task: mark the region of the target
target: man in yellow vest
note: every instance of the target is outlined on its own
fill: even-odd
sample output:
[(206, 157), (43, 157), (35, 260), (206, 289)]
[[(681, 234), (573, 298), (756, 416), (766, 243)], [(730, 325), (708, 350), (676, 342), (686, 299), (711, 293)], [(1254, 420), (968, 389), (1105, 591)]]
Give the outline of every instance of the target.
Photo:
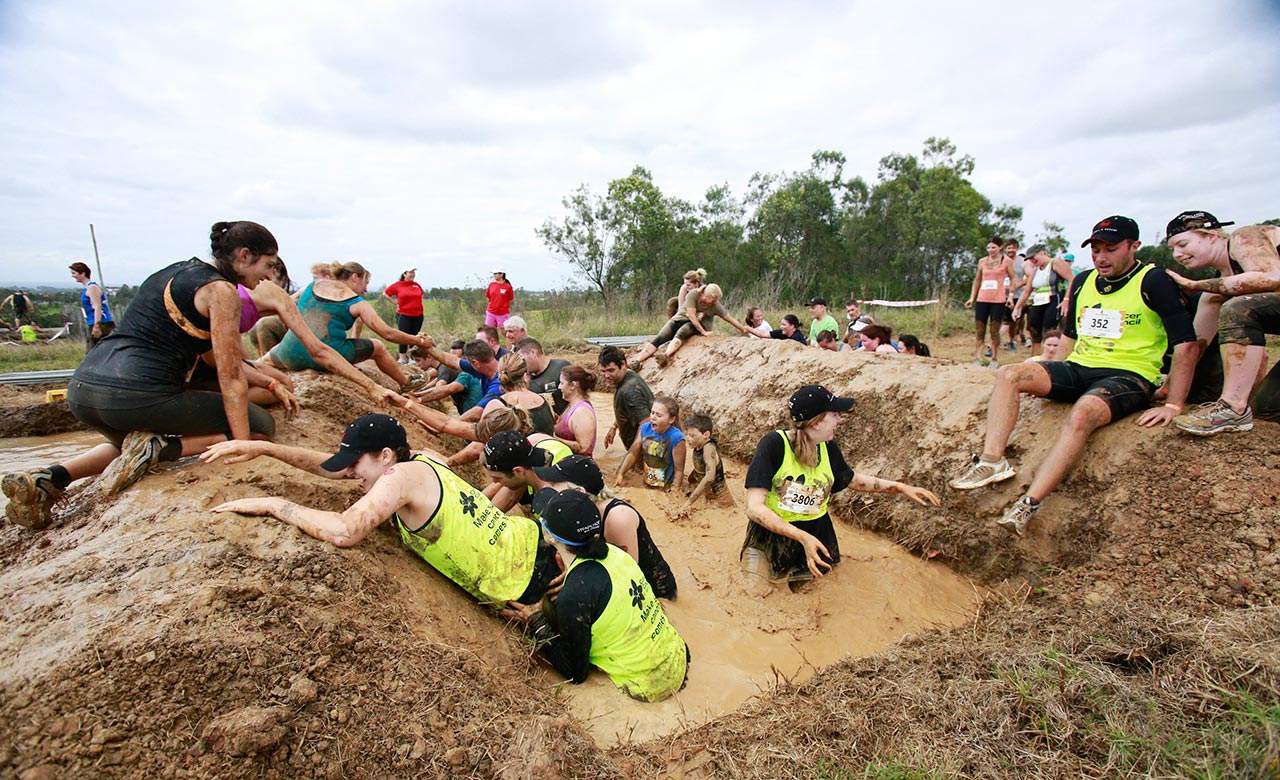
[(540, 611), (514, 602), (503, 615), (526, 624), (543, 657), (560, 673), (575, 684), (585, 681), (592, 665), (604, 670), (616, 686), (633, 698), (649, 702), (663, 700), (682, 688), (687, 677), (690, 655), (686, 644), (668, 618), (636, 561), (627, 552), (604, 541), (603, 523), (596, 503), (584, 493), (573, 489), (558, 492), (548, 487), (538, 492), (543, 536), (556, 550), (566, 568), (563, 586), (553, 602)]
[(559, 572), (553, 549), (541, 543), (539, 526), (530, 519), (505, 515), (479, 491), (434, 458), (410, 452), (404, 428), (396, 419), (384, 414), (366, 414), (349, 425), (335, 455), (263, 441), (229, 441), (209, 448), (200, 458), (206, 462), (238, 463), (266, 455), (308, 472), (332, 479), (359, 479), (366, 495), (342, 513), (305, 507), (282, 498), (254, 498), (234, 500), (219, 505), (212, 511), (274, 517), (293, 525), (313, 537), (341, 547), (353, 547), (388, 518), (404, 543), (434, 568), (482, 602), (501, 607), (511, 602), (536, 603)]
[[(1139, 262), (1135, 255), (1140, 245), (1138, 223), (1127, 217), (1111, 216), (1096, 224), (1090, 237), (1082, 245), (1091, 248), (1095, 268), (1073, 278), (1061, 343), (1064, 361), (1025, 362), (1001, 367), (990, 399), (984, 447), (965, 472), (948, 483), (955, 489), (969, 490), (1015, 477), (1015, 472), (1003, 455), (1018, 415), (1019, 398), (1022, 393), (1074, 404), (1071, 414), (1025, 494), (1008, 508), (998, 523), (1021, 536), (1042, 500), (1057, 487), (1080, 455), (1089, 436), (1099, 428), (1143, 409), (1137, 425), (1147, 427), (1164, 426), (1183, 411), (1198, 352), (1191, 320), (1174, 280), (1161, 268)], [(1163, 359), (1170, 345), (1173, 349), (1166, 404), (1147, 409), (1161, 378)]]

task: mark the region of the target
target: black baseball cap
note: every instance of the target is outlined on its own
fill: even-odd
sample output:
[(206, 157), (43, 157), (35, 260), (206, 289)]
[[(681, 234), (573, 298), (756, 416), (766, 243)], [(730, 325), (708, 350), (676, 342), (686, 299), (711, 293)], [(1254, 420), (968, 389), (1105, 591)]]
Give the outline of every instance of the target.
[(597, 495), (604, 489), (605, 483), (599, 467), (592, 458), (582, 455), (573, 455), (563, 459), (554, 465), (534, 468), (534, 473), (542, 480), (555, 483), (570, 482), (583, 488), (593, 495)]
[(800, 388), (791, 396), (788, 402), (788, 410), (793, 421), (798, 423), (810, 420), (827, 411), (845, 412), (850, 410), (854, 405), (853, 398), (837, 397), (826, 388), (820, 385), (809, 385)]
[(355, 463), (363, 453), (378, 452), (387, 447), (394, 450), (408, 447), (406, 431), (399, 421), (386, 414), (372, 413), (361, 416), (348, 425), (337, 452), (321, 464), (321, 468), (330, 472), (337, 472), (345, 470)]
[[(539, 514), (542, 527), (557, 541), (570, 546), (583, 546), (594, 536), (602, 534), (603, 523), (596, 504), (587, 494), (577, 490), (556, 491), (551, 488), (544, 488), (535, 495), (535, 511)], [(536, 508), (541, 503), (541, 509)]]
[(1172, 219), (1168, 224), (1165, 232), (1167, 238), (1189, 230), (1202, 229), (1210, 230), (1236, 224), (1234, 221), (1221, 221), (1209, 212), (1203, 211), (1184, 211)]
[(1128, 217), (1117, 215), (1112, 215), (1096, 223), (1089, 238), (1082, 242), (1081, 247), (1086, 247), (1095, 240), (1110, 244), (1114, 244), (1124, 240), (1139, 240), (1140, 236), (1138, 225), (1134, 220)]
[(826, 299), (820, 296), (816, 296), (811, 298), (806, 305), (809, 306), (819, 305), (826, 306), (827, 304)]
[(516, 431), (502, 431), (493, 435), (485, 445), (483, 453), (483, 465), (492, 471), (511, 472), (516, 467), (532, 467), (545, 465), (545, 454), (536, 451), (524, 435)]

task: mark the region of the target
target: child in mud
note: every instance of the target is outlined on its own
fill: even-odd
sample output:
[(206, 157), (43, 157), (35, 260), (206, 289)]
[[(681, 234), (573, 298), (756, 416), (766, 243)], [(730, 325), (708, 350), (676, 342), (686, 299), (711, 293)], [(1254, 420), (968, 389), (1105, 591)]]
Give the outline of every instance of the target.
[(773, 581), (796, 583), (822, 576), (841, 560), (838, 541), (827, 508), (832, 494), (848, 487), (865, 492), (891, 492), (905, 495), (920, 504), (938, 506), (941, 501), (930, 491), (902, 483), (856, 474), (847, 464), (835, 439), (835, 430), (854, 403), (853, 399), (837, 397), (821, 385), (806, 385), (795, 392), (787, 402), (792, 429), (771, 431), (761, 438), (746, 476), (748, 528), (739, 560), (752, 590), (767, 595)]
[(230, 441), (210, 448), (200, 458), (207, 463), (239, 463), (265, 455), (294, 467), (331, 479), (358, 479), (366, 495), (342, 513), (309, 508), (278, 497), (250, 498), (225, 502), (212, 510), (255, 516), (271, 516), (295, 526), (308, 535), (339, 547), (354, 547), (377, 527), (389, 518), (401, 541), (429, 564), (484, 604), (536, 603), (558, 573), (553, 550), (541, 543), (537, 524), (526, 518), (505, 515), (482, 494), (433, 456), (411, 453), (405, 430), (392, 416), (370, 413), (355, 420), (347, 428), (336, 454), (263, 442)]
[(687, 418), (684, 432), (686, 441), (692, 451), (687, 484), (692, 486), (687, 502), (677, 511), (676, 516), (687, 516), (697, 499), (703, 496), (722, 505), (731, 507), (735, 505), (726, 483), (723, 461), (720, 456), (711, 418), (705, 415), (694, 414)]
[(541, 609), (513, 602), (503, 615), (525, 624), (542, 657), (575, 685), (585, 681), (593, 665), (605, 671), (617, 687), (635, 699), (650, 702), (666, 699), (685, 685), (690, 657), (686, 644), (669, 620), (634, 558), (605, 540), (599, 510), (589, 496), (577, 490), (566, 490), (549, 497), (543, 505), (541, 525), (544, 539), (555, 548), (565, 568), (563, 587), (553, 601), (545, 598)]
[(620, 486), (628, 471), (639, 466), (644, 472), (644, 485), (665, 490), (674, 485), (677, 490), (683, 487), (685, 476), (684, 472), (686, 449), (684, 433), (675, 425), (679, 414), (679, 405), (672, 397), (660, 394), (654, 397), (649, 420), (641, 424), (637, 437), (620, 465), (615, 478), (615, 486)]
[(607, 542), (627, 552), (637, 563), (658, 598), (673, 600), (677, 597), (677, 586), (673, 573), (649, 532), (643, 517), (635, 507), (624, 499), (612, 496), (606, 489), (602, 473), (593, 459), (581, 455), (572, 455), (550, 466), (533, 468), (537, 486), (530, 508), (539, 516), (547, 499), (558, 491), (569, 489), (580, 489), (586, 492), (596, 504), (604, 524), (604, 537)]

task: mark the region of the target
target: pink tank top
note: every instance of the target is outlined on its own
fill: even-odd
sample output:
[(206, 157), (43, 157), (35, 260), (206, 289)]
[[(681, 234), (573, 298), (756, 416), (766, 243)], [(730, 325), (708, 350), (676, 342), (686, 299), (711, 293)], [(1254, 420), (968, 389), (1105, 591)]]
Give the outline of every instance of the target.
[(260, 317), (256, 305), (251, 296), (251, 291), (242, 285), (237, 285), (237, 290), (241, 301), (239, 331), (241, 333), (245, 333), (252, 329)]
[[(554, 430), (557, 437), (571, 441), (576, 439), (570, 423), (571, 418), (578, 409), (584, 406), (594, 409), (590, 401), (584, 399), (574, 403), (560, 416), (555, 425)], [(589, 445), (589, 452), (593, 452), (595, 445), (595, 438), (594, 435)]]
[(1005, 262), (1003, 262), (994, 269), (989, 269), (980, 263), (981, 281), (980, 279), (977, 301), (991, 303), (1004, 303), (1006, 299), (1006, 288), (1008, 280)]

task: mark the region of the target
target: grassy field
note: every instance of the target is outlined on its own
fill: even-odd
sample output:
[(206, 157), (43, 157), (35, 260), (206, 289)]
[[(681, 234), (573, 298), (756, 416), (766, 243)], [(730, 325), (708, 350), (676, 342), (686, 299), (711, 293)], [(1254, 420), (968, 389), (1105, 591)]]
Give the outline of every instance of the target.
[(51, 343), (22, 344), (17, 342), (0, 342), (0, 373), (52, 370), (75, 368), (84, 357), (85, 349), (81, 341), (60, 339)]

